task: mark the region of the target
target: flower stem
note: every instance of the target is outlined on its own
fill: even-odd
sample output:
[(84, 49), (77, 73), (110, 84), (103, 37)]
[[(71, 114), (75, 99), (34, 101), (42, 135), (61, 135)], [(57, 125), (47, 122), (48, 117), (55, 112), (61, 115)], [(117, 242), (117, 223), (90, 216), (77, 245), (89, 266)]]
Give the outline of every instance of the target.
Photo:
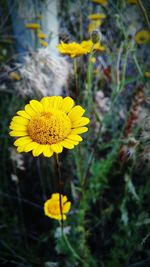
[(62, 236), (68, 248), (74, 257), (78, 260), (83, 263), (85, 267), (87, 266), (88, 267), (88, 266), (83, 259), (79, 256), (70, 243), (65, 233), (63, 232), (62, 231)]
[(61, 217), (61, 229), (63, 234), (63, 219), (62, 204), (62, 199), (61, 194), (62, 194), (61, 190), (62, 192), (61, 187), (62, 183), (61, 182), (61, 175), (60, 164), (58, 155), (56, 152), (55, 156), (56, 160), (57, 173), (58, 179), (58, 184), (59, 198), (60, 209)]
[(78, 90), (77, 77), (77, 59), (75, 58), (73, 59), (74, 73), (75, 87), (75, 97), (77, 100), (78, 96)]
[(87, 89), (88, 105), (88, 111), (90, 111), (91, 104), (92, 100), (92, 81), (93, 63), (92, 64), (91, 59), (93, 55), (92, 50), (94, 49), (92, 49), (90, 54), (89, 55), (88, 62), (87, 77)]

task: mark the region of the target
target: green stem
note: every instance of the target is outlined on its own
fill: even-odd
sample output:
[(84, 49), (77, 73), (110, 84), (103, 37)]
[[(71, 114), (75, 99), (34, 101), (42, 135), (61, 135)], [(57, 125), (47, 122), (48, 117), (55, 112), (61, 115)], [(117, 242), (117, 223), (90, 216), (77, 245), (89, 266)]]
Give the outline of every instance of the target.
[(88, 267), (88, 266), (83, 259), (79, 256), (70, 243), (67, 237), (63, 231), (62, 232), (62, 236), (68, 248), (74, 257), (78, 260), (83, 263), (85, 267), (87, 266)]
[(61, 229), (63, 234), (63, 218), (62, 203), (62, 199), (61, 194), (62, 194), (61, 190), (62, 192), (61, 187), (61, 173), (59, 160), (58, 155), (59, 154), (55, 153), (56, 162), (57, 170), (58, 181), (59, 195), (60, 212), (61, 214)]
[(88, 106), (88, 111), (90, 111), (91, 104), (92, 100), (92, 84), (93, 68), (93, 62), (92, 64), (91, 59), (93, 55), (93, 48), (92, 46), (91, 53), (89, 55), (88, 62), (87, 77), (87, 90)]
[(146, 22), (149, 30), (150, 30), (150, 22), (145, 8), (141, 0), (137, 0), (139, 6), (144, 16)]
[(78, 90), (77, 77), (77, 59), (75, 58), (73, 59), (74, 73), (75, 87), (76, 100), (78, 97)]

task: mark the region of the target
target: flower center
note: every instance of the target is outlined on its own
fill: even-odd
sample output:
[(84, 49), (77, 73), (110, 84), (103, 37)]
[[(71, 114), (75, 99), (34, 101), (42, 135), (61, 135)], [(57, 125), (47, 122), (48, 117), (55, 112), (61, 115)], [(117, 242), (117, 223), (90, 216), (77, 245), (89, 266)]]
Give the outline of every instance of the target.
[(28, 125), (28, 133), (32, 140), (40, 144), (55, 144), (63, 140), (67, 137), (71, 130), (71, 122), (68, 116), (63, 112), (59, 111), (55, 111), (55, 113), (48, 112), (43, 113), (39, 116), (36, 116), (31, 119)]

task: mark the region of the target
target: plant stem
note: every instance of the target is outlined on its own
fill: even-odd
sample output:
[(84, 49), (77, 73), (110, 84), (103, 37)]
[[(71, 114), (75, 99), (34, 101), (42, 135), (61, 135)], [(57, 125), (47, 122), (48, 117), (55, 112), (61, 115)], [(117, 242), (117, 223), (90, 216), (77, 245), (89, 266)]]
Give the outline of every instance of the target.
[(78, 91), (77, 78), (77, 59), (75, 58), (73, 59), (74, 73), (75, 87), (75, 98), (78, 99)]
[(61, 198), (62, 193), (61, 190), (62, 192), (61, 187), (61, 173), (59, 160), (58, 155), (59, 154), (55, 153), (57, 172), (58, 179), (58, 183), (59, 197), (60, 210), (61, 216), (61, 229), (63, 234), (63, 219), (62, 204), (62, 196)]

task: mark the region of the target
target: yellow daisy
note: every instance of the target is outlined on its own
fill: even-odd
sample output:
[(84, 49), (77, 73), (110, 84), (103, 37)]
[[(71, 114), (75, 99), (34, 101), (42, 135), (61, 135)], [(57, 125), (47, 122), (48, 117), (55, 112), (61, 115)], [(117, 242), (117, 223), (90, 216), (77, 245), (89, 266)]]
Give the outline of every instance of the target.
[(104, 14), (100, 14), (96, 13), (98, 14), (91, 14), (87, 17), (91, 20), (95, 20), (104, 19), (106, 18), (106, 15)]
[(42, 45), (40, 46), (47, 47), (50, 45), (45, 41), (41, 40), (38, 42)]
[(51, 218), (58, 220), (66, 220), (66, 215), (69, 211), (71, 206), (71, 202), (69, 201), (68, 200), (66, 196), (61, 195), (61, 203), (62, 213), (61, 215), (60, 204), (60, 197), (59, 193), (53, 193), (50, 199), (47, 200), (44, 204), (44, 211), (45, 215)]
[(150, 72), (145, 72), (145, 77), (150, 78)]
[(64, 43), (62, 40), (61, 42), (58, 46), (57, 44), (57, 49), (58, 49), (60, 53), (68, 55), (73, 58), (79, 56), (80, 56), (87, 53), (88, 52), (84, 49), (83, 48), (79, 43), (74, 42), (68, 43)]
[(51, 157), (55, 151), (55, 153), (61, 153), (63, 148), (73, 149), (77, 145), (83, 140), (80, 135), (85, 132), (88, 131), (88, 127), (82, 127), (89, 123), (89, 119), (85, 117), (82, 117), (85, 111), (82, 107), (78, 105), (74, 106), (74, 100), (70, 97), (53, 96), (41, 98), (42, 101), (32, 100), (26, 105), (24, 109), (17, 112), (17, 116), (13, 117), (9, 127), (12, 131), (10, 132), (10, 136), (17, 137), (19, 138), (13, 143), (17, 148), (17, 152), (27, 152), (32, 151), (33, 156), (36, 157), (43, 153), (44, 157)]
[(34, 23), (27, 23), (29, 24), (25, 24), (25, 27), (28, 29), (36, 30), (40, 28), (40, 24)]
[(135, 40), (137, 44), (144, 44), (149, 42), (150, 40), (150, 32), (147, 30), (142, 30), (138, 32), (137, 32), (135, 36)]
[(108, 4), (108, 1), (106, 0), (92, 0), (92, 2), (97, 4), (106, 5)]
[(47, 38), (47, 35), (40, 31), (39, 31), (37, 35), (37, 36), (39, 39), (43, 39)]
[(90, 33), (95, 30), (99, 28), (102, 24), (103, 22), (100, 20), (94, 20), (96, 21), (92, 21), (88, 26), (88, 32)]
[(104, 51), (105, 50), (104, 46), (101, 45), (100, 42), (95, 43), (95, 44), (91, 41), (93, 40), (86, 40), (88, 41), (83, 41), (81, 42), (81, 46), (88, 52), (86, 53), (90, 53), (92, 49), (95, 50), (100, 51)]

